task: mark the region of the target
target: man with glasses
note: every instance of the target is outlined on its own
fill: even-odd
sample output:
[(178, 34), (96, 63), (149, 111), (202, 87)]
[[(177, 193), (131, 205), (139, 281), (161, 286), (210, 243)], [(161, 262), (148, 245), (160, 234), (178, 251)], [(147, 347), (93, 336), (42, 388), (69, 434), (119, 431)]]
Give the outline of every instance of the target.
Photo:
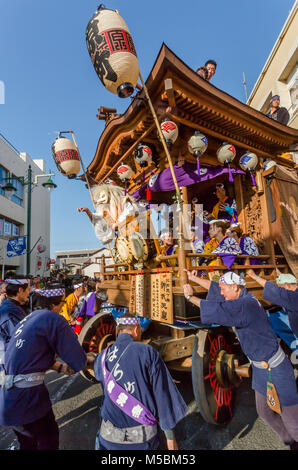
[[(67, 322), (59, 313), (65, 301), (65, 291), (57, 284), (39, 291), (43, 299), (43, 309), (34, 311), (18, 323), (12, 334), (6, 349), (4, 364), (4, 370), (0, 375), (0, 425), (12, 428), (17, 435), (21, 450), (59, 450), (59, 430), (54, 416), (48, 391), (44, 381), (46, 371), (53, 368), (59, 372), (70, 374), (84, 369), (86, 365), (86, 355), (79, 343), (76, 335), (69, 326)], [(54, 362), (57, 354), (66, 364)]]

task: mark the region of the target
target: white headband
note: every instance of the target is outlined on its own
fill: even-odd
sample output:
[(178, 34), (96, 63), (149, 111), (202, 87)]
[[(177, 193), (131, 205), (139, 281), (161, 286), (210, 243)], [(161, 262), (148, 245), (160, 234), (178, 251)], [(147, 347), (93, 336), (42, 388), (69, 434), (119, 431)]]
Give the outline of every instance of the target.
[(117, 325), (140, 325), (140, 321), (139, 317), (118, 317), (116, 320)]
[(240, 276), (235, 273), (231, 271), (229, 271), (220, 277), (219, 282), (222, 283), (229, 285), (235, 284), (237, 285), (244, 286), (246, 285), (246, 281), (240, 277)]
[(226, 219), (214, 219), (210, 221), (209, 220), (209, 224), (212, 224), (218, 222), (222, 222), (226, 223), (224, 222), (230, 222)]
[(83, 286), (83, 283), (78, 283), (80, 284), (76, 284), (72, 287), (75, 289), (79, 288), (79, 287)]
[(230, 229), (235, 228), (243, 224), (240, 222), (236, 222), (238, 223), (234, 223), (230, 225)]
[(6, 279), (4, 282), (8, 284), (16, 285), (20, 285), (29, 284), (29, 280), (27, 279)]
[(170, 231), (165, 231), (160, 234), (160, 239), (165, 238), (163, 237), (167, 237), (171, 235), (172, 235)]

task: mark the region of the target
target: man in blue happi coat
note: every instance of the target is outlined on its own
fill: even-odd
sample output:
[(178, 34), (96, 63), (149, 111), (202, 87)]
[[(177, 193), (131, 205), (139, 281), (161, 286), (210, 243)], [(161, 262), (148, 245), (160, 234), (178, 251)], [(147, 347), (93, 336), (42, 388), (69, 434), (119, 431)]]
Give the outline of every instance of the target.
[(55, 358), (57, 354), (66, 364), (60, 363), (57, 368), (58, 372), (69, 373), (78, 372), (86, 366), (86, 355), (79, 343), (76, 335), (63, 317), (58, 314), (63, 304), (65, 296), (65, 291), (59, 287), (56, 287), (38, 291), (44, 298), (44, 309), (34, 311), (19, 322), (13, 331), (5, 352), (4, 369), (0, 373), (0, 425), (12, 428), (16, 434), (22, 450), (57, 450), (59, 446), (59, 430), (53, 413), (49, 394), (44, 382), (45, 372), (49, 369), (56, 368)]
[(286, 273), (284, 274), (280, 273), (276, 280), (276, 284), (260, 277), (251, 269), (246, 272), (247, 274), (264, 288), (263, 293), (263, 298), (266, 300), (283, 308), (284, 312), (288, 315), (289, 323), (292, 331), (297, 338), (298, 336), (298, 281), (292, 274)]
[[(279, 436), (284, 443), (290, 445), (291, 449), (298, 449), (298, 397), (294, 374), (292, 365), (279, 345), (277, 338), (272, 329), (265, 311), (256, 297), (244, 288), (246, 282), (238, 275), (230, 271), (220, 277), (219, 283), (200, 278), (188, 271), (189, 280), (195, 282), (208, 290), (207, 300), (203, 300), (195, 296), (192, 286), (188, 283), (184, 287), (184, 293), (187, 300), (200, 308), (201, 322), (208, 324), (218, 323), (217, 324), (230, 327), (235, 327), (242, 349), (252, 364), (252, 386), (255, 391), (256, 407), (259, 415)], [(274, 383), (281, 406), (281, 414), (278, 414), (267, 406), (267, 381)]]
[(25, 305), (28, 299), (30, 288), (30, 282), (26, 279), (19, 278), (17, 279), (9, 279), (5, 281), (5, 298), (2, 300), (0, 308), (0, 371), (3, 366), (4, 354), (8, 343), (11, 337), (11, 334), (17, 324), (26, 317), (26, 312), (22, 306)]
[(159, 445), (158, 424), (164, 432), (166, 437), (168, 450), (174, 450), (178, 448), (174, 432), (175, 425), (186, 415), (187, 407), (158, 352), (150, 346), (140, 342), (141, 338), (141, 328), (139, 318), (129, 314), (125, 314), (117, 319), (117, 338), (115, 343), (96, 357), (94, 364), (95, 377), (102, 385), (104, 398), (101, 410), (101, 423), (97, 438), (97, 448), (103, 450), (149, 450), (158, 449)]

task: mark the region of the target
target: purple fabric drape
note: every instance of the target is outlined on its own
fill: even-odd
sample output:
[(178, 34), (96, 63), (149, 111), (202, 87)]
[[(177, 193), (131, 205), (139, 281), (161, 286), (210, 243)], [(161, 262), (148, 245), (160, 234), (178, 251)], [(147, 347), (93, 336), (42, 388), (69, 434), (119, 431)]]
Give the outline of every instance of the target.
[[(211, 167), (200, 167), (200, 177), (197, 171), (197, 165), (187, 162), (180, 166), (174, 165), (174, 170), (179, 187), (184, 186), (189, 186), (194, 184), (212, 179), (224, 174), (229, 175), (229, 169), (221, 166)], [(149, 180), (149, 187), (152, 192), (165, 191), (171, 191), (175, 190), (175, 187), (170, 169), (170, 167), (153, 176), (153, 178)], [(141, 187), (131, 195), (138, 200), (143, 197), (145, 188)], [(238, 174), (245, 174), (245, 172), (239, 169), (230, 168), (230, 171), (233, 175)]]

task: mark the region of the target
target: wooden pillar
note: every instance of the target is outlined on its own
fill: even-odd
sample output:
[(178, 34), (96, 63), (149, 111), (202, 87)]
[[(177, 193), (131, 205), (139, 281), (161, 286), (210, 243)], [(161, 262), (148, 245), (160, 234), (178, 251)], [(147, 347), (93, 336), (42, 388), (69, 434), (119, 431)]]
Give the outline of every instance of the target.
[(234, 180), (235, 196), (238, 214), (238, 219), (240, 223), (241, 221), (243, 232), (246, 233), (247, 229), (247, 225), (245, 213), (245, 208), (243, 190), (242, 184), (241, 175), (234, 175)]
[[(187, 268), (186, 259), (186, 253), (184, 244), (183, 225), (183, 215), (181, 211), (179, 214), (179, 229), (181, 232), (181, 236), (179, 241), (178, 252), (178, 264), (180, 284), (182, 286), (188, 283), (187, 273), (183, 270)], [(182, 187), (182, 195), (183, 203), (187, 205), (188, 201), (187, 187)]]

